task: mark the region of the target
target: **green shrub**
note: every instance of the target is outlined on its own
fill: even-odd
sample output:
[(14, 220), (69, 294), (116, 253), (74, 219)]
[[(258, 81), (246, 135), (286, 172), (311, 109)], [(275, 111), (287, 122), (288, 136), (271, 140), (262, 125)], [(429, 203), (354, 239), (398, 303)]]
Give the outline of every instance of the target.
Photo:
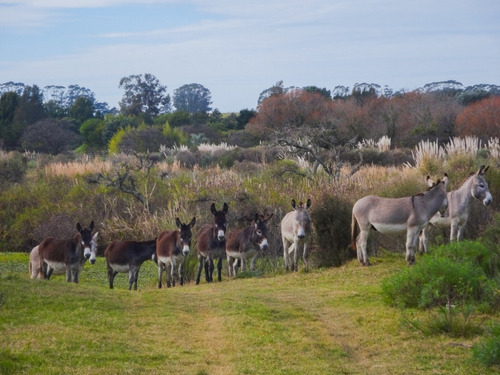
[(428, 308), (473, 302), (478, 305), (486, 304), (486, 307), (494, 305), (496, 296), (496, 285), (494, 281), (488, 278), (481, 266), (477, 264), (477, 260), (469, 259), (467, 254), (465, 258), (451, 253), (457, 247), (453, 244), (444, 246), (436, 255), (432, 254), (424, 257), (418, 264), (413, 267), (405, 269), (382, 282), (382, 292), (387, 303), (397, 306), (411, 308)]
[(4, 185), (8, 183), (12, 183), (21, 182), (24, 178), (27, 168), (27, 161), (25, 157), (18, 153), (13, 153), (8, 156), (0, 159), (0, 185)]
[(344, 201), (338, 197), (326, 194), (311, 206), (311, 217), (314, 224), (316, 234), (315, 238), (317, 249), (313, 254), (315, 259), (320, 267), (339, 266), (357, 255), (349, 248), (350, 242), (351, 206), (348, 202)]
[(500, 366), (500, 323), (491, 323), (486, 329), (484, 337), (476, 344), (472, 347), (472, 354), (473, 358), (481, 363), (486, 366)]

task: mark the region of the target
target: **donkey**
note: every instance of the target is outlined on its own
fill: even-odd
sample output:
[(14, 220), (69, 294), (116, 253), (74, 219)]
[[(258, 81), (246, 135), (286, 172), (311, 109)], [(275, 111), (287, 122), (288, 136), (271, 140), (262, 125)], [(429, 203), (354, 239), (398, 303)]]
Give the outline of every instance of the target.
[[(429, 225), (446, 228), (450, 226), (450, 241), (459, 241), (463, 239), (464, 232), (473, 200), (475, 199), (481, 202), (486, 206), (490, 205), (493, 199), (484, 176), (490, 167), (482, 165), (476, 173), (472, 173), (461, 185), (457, 190), (453, 190), (447, 193), (448, 208), (443, 216), (436, 214), (429, 220)], [(419, 245), (419, 253), (427, 252), (428, 248), (428, 236), (429, 226), (425, 226), (421, 233)], [(432, 181), (428, 175), (427, 180), (428, 185), (432, 185)]]
[[(30, 253), (30, 257), (29, 270), (31, 279), (42, 279), (43, 277), (42, 271), (40, 265), (39, 244), (32, 249)], [(96, 232), (93, 236), (91, 242), (91, 254), (89, 258), (89, 263), (94, 264), (96, 260), (97, 248), (98, 244), (97, 243), (97, 239), (100, 232)], [(55, 275), (65, 274), (65, 268), (62, 268), (56, 272), (55, 270), (52, 274)], [(81, 271), (85, 263), (86, 259), (85, 257), (81, 265)]]
[(415, 255), (419, 234), (433, 216), (439, 211), (444, 212), (448, 204), (446, 190), (448, 178), (445, 174), (443, 181), (439, 180), (425, 192), (411, 197), (395, 198), (383, 198), (372, 195), (361, 198), (354, 204), (352, 212), (351, 243), (352, 248), (357, 251), (357, 258), (362, 265), (370, 265), (366, 249), (368, 236), (372, 228), (384, 234), (394, 234), (406, 231), (407, 235), (406, 244), (406, 260), (410, 266), (415, 264)]
[(137, 290), (138, 274), (143, 263), (148, 260), (156, 261), (156, 239), (152, 240), (146, 241), (113, 241), (106, 249), (104, 253), (107, 264), (108, 277), (110, 289), (113, 289), (113, 284), (115, 276), (119, 273), (129, 273), (129, 290), (131, 290), (133, 285), (135, 290)]
[(248, 227), (244, 229), (237, 229), (231, 232), (226, 242), (226, 253), (228, 265), (229, 276), (237, 276), (238, 261), (241, 261), (241, 270), (245, 272), (246, 264), (246, 259), (250, 257), (250, 269), (255, 270), (255, 261), (259, 250), (264, 251), (268, 248), (267, 233), (267, 222), (274, 215), (272, 214), (266, 217), (262, 215), (256, 214), (254, 219)]
[(167, 287), (175, 286), (176, 276), (180, 276), (180, 285), (184, 284), (183, 266), (185, 257), (189, 254), (192, 236), (191, 228), (195, 225), (196, 219), (194, 216), (189, 224), (183, 224), (178, 217), (176, 220), (176, 224), (179, 230), (168, 230), (163, 232), (158, 236), (156, 244), (156, 250), (158, 266), (158, 276), (159, 274), (158, 288), (162, 288), (162, 275), (164, 270), (166, 273), (166, 277)]
[(88, 259), (91, 263), (95, 263), (95, 253), (92, 255), (92, 231), (94, 227), (93, 220), (88, 228), (82, 228), (79, 222), (77, 228), (78, 232), (73, 238), (60, 240), (50, 237), (43, 240), (39, 246), (39, 264), (45, 279), (49, 280), (53, 273), (59, 273), (66, 269), (66, 281), (78, 283), (82, 264)]
[(226, 215), (228, 211), (228, 206), (225, 202), (221, 211), (217, 211), (213, 202), (210, 209), (214, 217), (214, 224), (206, 224), (201, 227), (197, 234), (198, 270), (196, 281), (196, 285), (199, 285), (201, 272), (204, 265), (205, 270), (205, 277), (207, 282), (213, 282), (213, 277), (214, 265), (213, 258), (218, 258), (217, 266), (218, 274), (218, 281), (221, 282), (222, 260), (225, 253), (226, 239), (225, 233), (227, 224)]
[(312, 222), (308, 210), (311, 205), (311, 200), (308, 199), (305, 206), (302, 201), (297, 205), (295, 200), (292, 200), (292, 204), (293, 211), (287, 213), (281, 221), (281, 229), (284, 252), (284, 261), (287, 272), (289, 268), (290, 258), (293, 257), (292, 265), (291, 266), (292, 271), (298, 271), (298, 254), (300, 249), (303, 248), (302, 258), (306, 269), (308, 268), (308, 253), (312, 236)]

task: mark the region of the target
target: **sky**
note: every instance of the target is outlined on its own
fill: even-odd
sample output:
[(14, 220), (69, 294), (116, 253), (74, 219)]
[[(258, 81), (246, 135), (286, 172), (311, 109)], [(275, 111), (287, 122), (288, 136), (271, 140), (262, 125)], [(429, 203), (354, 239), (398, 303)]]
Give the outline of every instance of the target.
[(50, 85), (70, 86), (74, 83), (94, 91), (96, 100), (116, 108), (124, 93), (118, 82), (124, 77), (148, 73), (153, 74), (172, 96), (175, 89), (190, 83), (201, 84), (212, 92), (212, 106), (222, 112), (237, 112), (243, 109), (255, 109), (260, 93), (282, 80), (286, 87), (316, 86), (330, 90), (339, 85), (351, 87), (358, 83), (374, 83), (394, 89), (410, 91), (433, 82), (455, 80), (467, 86), (484, 83), (500, 85), (500, 0), (245, 0), (0, 0), (0, 83), (12, 81), (43, 87)]

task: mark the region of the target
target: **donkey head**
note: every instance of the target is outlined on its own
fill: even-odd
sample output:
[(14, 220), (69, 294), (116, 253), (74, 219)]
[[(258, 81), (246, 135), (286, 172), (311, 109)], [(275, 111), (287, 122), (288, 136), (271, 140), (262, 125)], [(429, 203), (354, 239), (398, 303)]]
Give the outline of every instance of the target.
[(177, 245), (182, 251), (183, 255), (185, 256), (189, 253), (190, 249), (191, 241), (192, 237), (192, 233), (191, 228), (195, 225), (196, 219), (194, 216), (189, 224), (185, 224), (181, 222), (179, 218), (176, 218), (176, 224), (178, 228), (179, 235)]
[[(88, 259), (91, 264), (94, 264), (96, 261), (96, 256), (97, 244), (94, 245), (93, 242), (92, 230), (94, 229), (94, 222), (92, 221), (89, 226), (89, 228), (84, 228), (77, 222), (77, 229), (80, 234), (81, 241), (81, 245), (83, 248), (83, 253), (85, 258)], [(97, 239), (98, 232), (93, 236)]]
[(267, 222), (274, 214), (270, 214), (269, 216), (265, 217), (256, 213), (253, 223), (254, 228), (253, 229), (253, 243), (259, 246), (260, 250), (265, 250), (268, 248), (267, 233)]
[(308, 199), (305, 206), (302, 201), (297, 205), (295, 201), (296, 200), (292, 200), (292, 207), (296, 212), (294, 221), (293, 225), (293, 229), (294, 233), (297, 233), (298, 238), (301, 239), (305, 238), (307, 232), (310, 232), (311, 224), (311, 220), (309, 214), (307, 210), (311, 205), (311, 201), (312, 200)]
[(489, 190), (488, 185), (486, 181), (484, 176), (490, 166), (485, 167), (484, 165), (480, 167), (477, 173), (473, 175), (473, 180), (471, 188), (471, 193), (474, 198), (479, 200), (487, 207), (492, 201), (492, 196)]
[(218, 241), (222, 242), (225, 238), (226, 226), (227, 226), (226, 215), (228, 211), (228, 207), (227, 203), (224, 203), (223, 208), (221, 211), (217, 211), (213, 202), (210, 208), (211, 212), (214, 216), (214, 223), (215, 229), (217, 236)]

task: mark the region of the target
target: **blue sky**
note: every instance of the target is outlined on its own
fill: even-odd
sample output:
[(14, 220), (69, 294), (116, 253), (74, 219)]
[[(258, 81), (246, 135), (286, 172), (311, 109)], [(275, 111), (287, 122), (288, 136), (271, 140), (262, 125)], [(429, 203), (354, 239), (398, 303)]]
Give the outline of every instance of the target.
[(287, 86), (299, 87), (313, 85), (332, 90), (337, 84), (351, 87), (358, 82), (375, 83), (395, 89), (413, 90), (428, 83), (453, 79), (467, 85), (487, 83), (500, 85), (500, 2), (496, 0), (465, 1), (461, 0), (257, 0), (251, 1), (225, 0), (0, 0), (0, 83), (10, 81), (40, 86), (78, 84), (95, 92), (96, 99), (117, 107), (124, 91), (118, 87), (120, 78), (134, 74), (151, 73), (157, 77), (170, 94), (183, 84), (200, 83), (211, 91), (214, 108), (224, 112), (255, 108), (260, 93), (280, 80)]

